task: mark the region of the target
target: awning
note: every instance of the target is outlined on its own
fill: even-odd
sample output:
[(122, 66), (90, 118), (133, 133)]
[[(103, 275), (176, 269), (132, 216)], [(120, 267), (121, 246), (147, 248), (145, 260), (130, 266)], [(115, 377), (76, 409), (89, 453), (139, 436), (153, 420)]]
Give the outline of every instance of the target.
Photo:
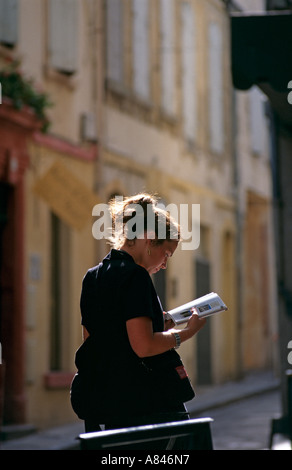
[(232, 15), (231, 21), (232, 48), (231, 52), (233, 85), (237, 89), (242, 90), (246, 90), (254, 85), (258, 85), (269, 98), (274, 109), (285, 124), (292, 127), (292, 106), (288, 101), (288, 95), (292, 90), (292, 45), (292, 12), (270, 13), (268, 12), (264, 14), (249, 15), (241, 14)]

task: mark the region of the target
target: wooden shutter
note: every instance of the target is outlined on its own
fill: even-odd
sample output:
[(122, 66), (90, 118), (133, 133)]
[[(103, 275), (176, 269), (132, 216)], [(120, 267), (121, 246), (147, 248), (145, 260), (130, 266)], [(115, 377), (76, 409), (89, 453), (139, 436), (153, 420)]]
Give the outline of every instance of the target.
[(224, 124), (223, 101), (223, 68), (222, 33), (219, 25), (215, 23), (211, 23), (209, 26), (209, 71), (209, 118), (210, 142), (211, 150), (217, 153), (222, 153), (224, 148)]
[(107, 78), (111, 81), (122, 84), (123, 82), (123, 56), (124, 58), (123, 49), (123, 2), (119, 0), (107, 0), (106, 4), (107, 10), (107, 38), (106, 45), (107, 49), (106, 52), (107, 64), (106, 68), (107, 72)]
[(149, 101), (150, 97), (150, 73), (149, 40), (149, 4), (148, 0), (133, 0), (133, 85), (135, 94), (144, 101)]
[(264, 153), (265, 133), (265, 129), (264, 106), (264, 100), (262, 92), (255, 86), (249, 91), (250, 105), (250, 122), (251, 144), (251, 148), (254, 153), (259, 154)]
[(19, 0), (0, 0), (0, 42), (8, 46), (13, 46), (17, 43), (18, 37), (18, 20)]
[(76, 72), (78, 65), (78, 14), (79, 4), (78, 0), (49, 0), (49, 55), (50, 65), (61, 72), (69, 74)]
[(161, 42), (161, 100), (162, 108), (168, 115), (174, 115), (176, 111), (175, 92), (175, 26), (174, 22), (175, 8), (174, 0), (160, 0), (160, 20)]
[(186, 139), (191, 142), (195, 141), (197, 124), (196, 111), (196, 87), (195, 72), (196, 55), (195, 32), (195, 25), (193, 8), (191, 4), (187, 2), (182, 2), (181, 7), (182, 35), (181, 42), (182, 40), (182, 83), (183, 93), (182, 104), (183, 116), (184, 134)]

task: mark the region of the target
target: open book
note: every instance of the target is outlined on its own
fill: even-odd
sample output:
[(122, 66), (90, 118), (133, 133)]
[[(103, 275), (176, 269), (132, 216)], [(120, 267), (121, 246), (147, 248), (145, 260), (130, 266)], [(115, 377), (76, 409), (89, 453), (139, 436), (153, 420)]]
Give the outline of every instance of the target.
[(227, 310), (227, 307), (218, 294), (213, 292), (171, 310), (166, 313), (166, 319), (172, 319), (176, 325), (187, 322), (189, 318), (192, 314), (194, 308), (199, 317), (206, 317)]

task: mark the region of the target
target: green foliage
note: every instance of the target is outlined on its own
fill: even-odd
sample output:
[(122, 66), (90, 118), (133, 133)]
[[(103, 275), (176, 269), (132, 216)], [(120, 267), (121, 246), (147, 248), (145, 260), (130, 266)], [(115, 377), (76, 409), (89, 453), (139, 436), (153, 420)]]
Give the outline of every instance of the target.
[(32, 79), (25, 79), (19, 71), (16, 64), (13, 64), (8, 68), (0, 70), (0, 81), (2, 88), (2, 95), (10, 99), (11, 99), (14, 108), (19, 110), (26, 106), (27, 106), (33, 109), (37, 117), (42, 123), (42, 128), (43, 132), (47, 131), (50, 124), (46, 114), (46, 109), (52, 105), (47, 94), (37, 91), (35, 87)]

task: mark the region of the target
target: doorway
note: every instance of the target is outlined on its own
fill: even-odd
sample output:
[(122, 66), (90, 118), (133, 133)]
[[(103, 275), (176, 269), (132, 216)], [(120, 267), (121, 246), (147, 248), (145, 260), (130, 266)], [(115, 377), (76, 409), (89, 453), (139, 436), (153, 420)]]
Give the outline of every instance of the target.
[[(211, 345), (211, 329), (210, 322), (207, 322), (204, 327), (197, 336), (197, 383), (200, 385), (207, 385), (212, 383), (212, 359), (211, 354), (212, 350)], [(197, 259), (195, 262), (196, 295), (197, 299), (198, 298), (210, 292), (210, 264), (208, 260), (202, 259)]]
[(2, 424), (20, 424), (25, 422), (24, 369), (24, 299), (23, 282), (24, 250), (23, 237), (24, 228), (23, 201), (23, 184), (12, 185), (0, 181), (0, 309), (0, 328), (2, 352), (1, 379)]
[(0, 182), (0, 427), (3, 423), (4, 403), (4, 394), (5, 372), (5, 363), (3, 359), (3, 307), (4, 275), (2, 267), (3, 265), (4, 248), (3, 245), (3, 233), (8, 220), (8, 200), (9, 188), (7, 184)]

